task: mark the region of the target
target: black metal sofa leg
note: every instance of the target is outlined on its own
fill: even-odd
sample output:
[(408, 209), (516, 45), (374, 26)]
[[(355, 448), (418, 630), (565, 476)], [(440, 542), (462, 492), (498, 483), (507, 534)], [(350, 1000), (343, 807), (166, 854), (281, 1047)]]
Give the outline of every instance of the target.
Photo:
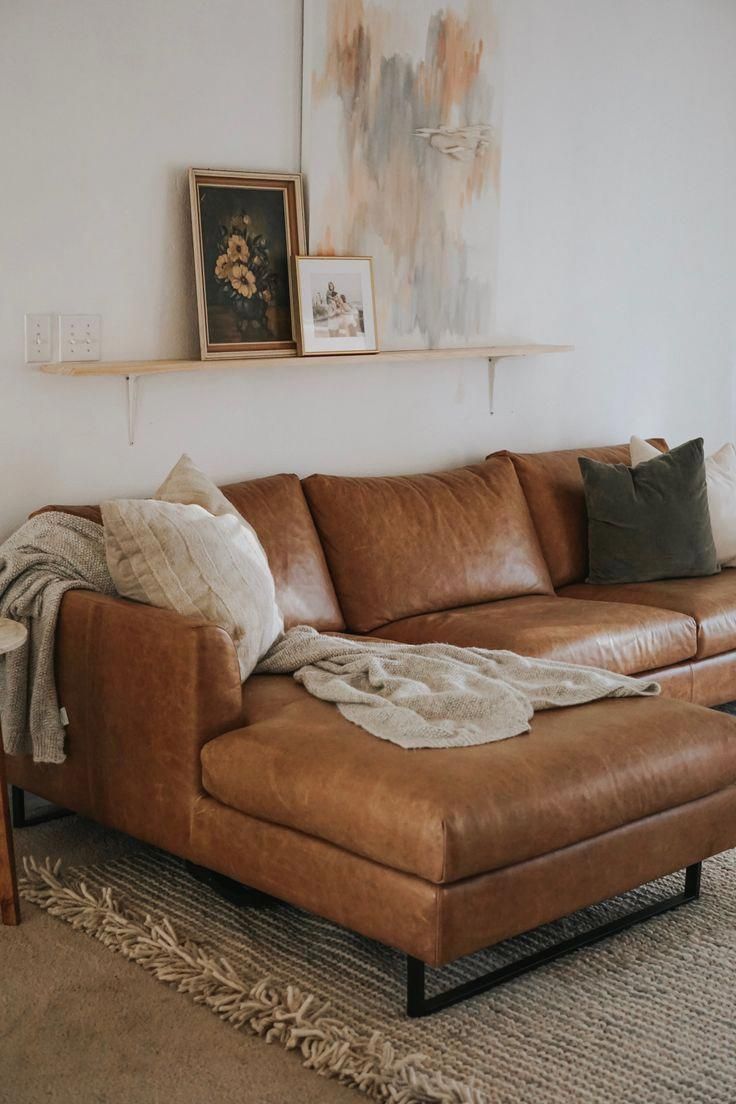
[(679, 893), (579, 934), (499, 968), (444, 991), (427, 997), (425, 986), (425, 963), (411, 956), (407, 956), (407, 1014), (411, 1017), (423, 1017), (487, 991), (559, 958), (564, 955), (624, 930), (638, 923), (697, 899), (700, 894), (701, 862), (686, 867), (684, 890)]
[(54, 820), (73, 815), (72, 811), (55, 806), (51, 806), (48, 812), (40, 812), (28, 817), (26, 813), (25, 796), (26, 791), (12, 784), (11, 789), (11, 816), (13, 829), (18, 829), (37, 826)]
[(282, 903), (277, 899), (262, 892), (205, 867), (199, 866), (188, 860), (184, 860), (184, 866), (188, 873), (194, 878), (233, 904), (243, 907), (264, 908)]
[(22, 828), (26, 826), (25, 817), (25, 792), (20, 788), (13, 785), (11, 788), (11, 813), (12, 825), (14, 829)]

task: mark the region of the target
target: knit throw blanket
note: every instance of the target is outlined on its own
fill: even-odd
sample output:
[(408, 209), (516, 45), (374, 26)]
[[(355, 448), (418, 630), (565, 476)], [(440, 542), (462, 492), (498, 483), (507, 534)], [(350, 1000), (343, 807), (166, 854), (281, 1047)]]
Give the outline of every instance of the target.
[[(508, 738), (528, 731), (534, 710), (574, 705), (606, 697), (648, 696), (659, 693), (657, 682), (640, 680), (599, 669), (519, 656), (510, 652), (436, 644), (417, 645), (322, 635), (310, 627), (300, 626), (281, 636), (259, 664), (257, 673), (291, 674), (315, 697), (336, 704), (344, 717), (377, 737), (394, 742), (404, 748), (468, 746)], [(54, 635), (62, 595), (71, 587), (115, 594), (105, 559), (103, 527), (91, 521), (59, 512), (48, 512), (30, 519), (0, 547), (0, 615), (20, 621), (28, 628), (28, 639), (21, 648), (0, 658), (0, 722), (5, 750), (10, 754), (32, 753), (35, 762), (64, 762), (64, 734), (54, 680)]]
[(102, 526), (88, 520), (52, 510), (29, 519), (0, 548), (0, 615), (19, 621), (28, 629), (28, 639), (20, 649), (0, 657), (0, 723), (5, 750), (9, 755), (32, 753), (35, 762), (61, 763), (64, 759), (64, 729), (60, 715), (54, 677), (54, 638), (60, 602), (65, 592), (71, 588), (88, 589), (110, 594), (115, 592), (106, 564)]
[(322, 635), (302, 625), (283, 634), (259, 665), (256, 673), (291, 674), (313, 696), (336, 704), (344, 717), (375, 736), (408, 748), (440, 748), (469, 746), (508, 738), (529, 731), (533, 711), (568, 706), (608, 697), (654, 696), (660, 692), (657, 682), (636, 679), (600, 669), (525, 657), (506, 651), (456, 647), (444, 644), (398, 644), (380, 640), (360, 640)]

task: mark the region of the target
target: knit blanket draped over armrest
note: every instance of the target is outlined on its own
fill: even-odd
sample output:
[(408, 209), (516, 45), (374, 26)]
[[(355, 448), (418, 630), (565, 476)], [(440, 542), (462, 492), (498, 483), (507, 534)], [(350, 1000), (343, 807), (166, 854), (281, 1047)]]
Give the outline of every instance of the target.
[(0, 546), (0, 615), (22, 622), (28, 630), (27, 642), (20, 648), (0, 658), (0, 723), (5, 751), (11, 755), (32, 753), (35, 762), (59, 763), (64, 761), (64, 729), (60, 715), (54, 677), (54, 638), (61, 599), (67, 590), (77, 587), (114, 595), (115, 590), (107, 568), (102, 526), (86, 519), (51, 510), (31, 518)]
[(405, 748), (440, 748), (468, 746), (509, 738), (529, 731), (533, 711), (580, 704), (606, 697), (652, 696), (660, 693), (658, 684), (591, 667), (520, 656), (508, 651), (456, 647), (444, 644), (399, 644), (381, 640), (360, 640), (319, 634), (316, 630), (301, 625), (280, 637), (259, 665), (256, 674), (291, 674), (311, 695), (336, 704), (343, 717), (374, 735)]

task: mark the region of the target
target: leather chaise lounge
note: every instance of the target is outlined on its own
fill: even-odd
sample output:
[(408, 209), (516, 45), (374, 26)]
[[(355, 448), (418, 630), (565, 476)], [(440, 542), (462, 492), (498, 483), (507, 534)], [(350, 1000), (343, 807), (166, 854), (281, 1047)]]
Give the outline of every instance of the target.
[[(405, 751), (348, 723), (334, 707), (311, 697), (290, 677), (253, 675), (241, 686), (233, 644), (223, 630), (198, 619), (80, 590), (66, 594), (57, 631), (57, 685), (69, 718), (66, 762), (41, 766), (24, 757), (7, 758), (9, 780), (16, 786), (403, 951), (408, 957), (408, 1011), (422, 1015), (539, 964), (540, 956), (432, 998), (424, 995), (424, 965), (435, 967), (685, 867), (684, 891), (633, 916), (636, 920), (698, 896), (701, 860), (736, 845), (736, 720), (705, 707), (736, 698), (736, 570), (709, 578), (614, 588), (586, 586), (585, 510), (576, 457), (582, 452), (608, 460), (627, 460), (626, 448), (525, 455), (500, 454), (472, 467), (425, 476), (370, 478), (272, 476), (222, 488), (255, 528), (268, 554), (285, 623), (409, 642), (447, 641), (592, 664), (631, 674), (655, 672), (664, 692), (660, 698), (609, 700), (536, 714), (530, 734), (473, 748)], [(621, 921), (555, 948), (544, 960), (624, 925)], [(100, 518), (94, 507), (58, 507)]]

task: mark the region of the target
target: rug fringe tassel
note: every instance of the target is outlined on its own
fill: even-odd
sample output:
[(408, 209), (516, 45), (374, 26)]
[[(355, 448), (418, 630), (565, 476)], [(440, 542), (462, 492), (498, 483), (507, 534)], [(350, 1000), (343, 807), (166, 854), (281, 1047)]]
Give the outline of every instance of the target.
[(423, 1054), (398, 1055), (393, 1045), (377, 1031), (365, 1038), (330, 1014), (330, 1005), (290, 985), (282, 990), (267, 977), (252, 985), (244, 981), (225, 959), (213, 957), (195, 942), (179, 939), (170, 921), (126, 909), (115, 900), (111, 888), (90, 889), (83, 879), (68, 881), (63, 877), (61, 861), (39, 863), (33, 858), (23, 858), (25, 874), (18, 883), (23, 898), (82, 931), (210, 1009), (224, 1021), (301, 1054), (305, 1067), (361, 1090), (369, 1099), (397, 1104), (487, 1104), (486, 1097), (471, 1086), (454, 1081), (430, 1069)]

